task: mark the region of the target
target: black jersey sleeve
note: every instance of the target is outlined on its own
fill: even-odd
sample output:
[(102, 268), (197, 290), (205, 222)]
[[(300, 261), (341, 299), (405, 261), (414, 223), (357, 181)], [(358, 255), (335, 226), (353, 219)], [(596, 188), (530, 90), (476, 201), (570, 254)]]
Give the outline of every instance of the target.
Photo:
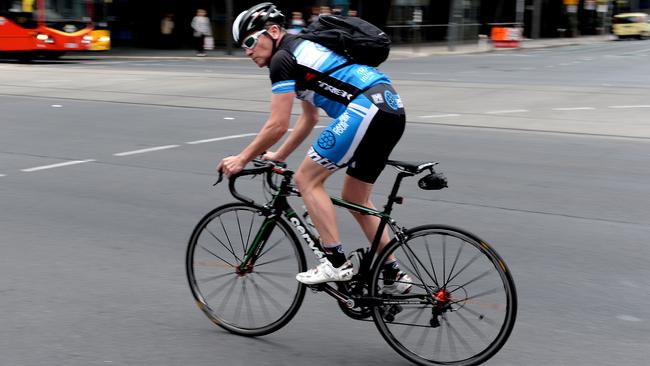
[(292, 54), (287, 49), (279, 49), (272, 58), (270, 64), (270, 76), (272, 84), (272, 93), (283, 93), (295, 91), (295, 76), (296, 61)]

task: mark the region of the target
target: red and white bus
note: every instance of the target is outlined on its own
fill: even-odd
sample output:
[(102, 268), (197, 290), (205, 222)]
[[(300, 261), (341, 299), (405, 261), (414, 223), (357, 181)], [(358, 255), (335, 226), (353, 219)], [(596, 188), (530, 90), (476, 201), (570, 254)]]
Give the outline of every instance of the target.
[(83, 0), (66, 1), (73, 6), (62, 9), (64, 13), (56, 7), (57, 3), (53, 0), (0, 0), (0, 56), (23, 59), (31, 59), (40, 57), (57, 58), (69, 51), (85, 51), (91, 48), (93, 41), (93, 22), (87, 13), (93, 9), (87, 6), (87, 1)]

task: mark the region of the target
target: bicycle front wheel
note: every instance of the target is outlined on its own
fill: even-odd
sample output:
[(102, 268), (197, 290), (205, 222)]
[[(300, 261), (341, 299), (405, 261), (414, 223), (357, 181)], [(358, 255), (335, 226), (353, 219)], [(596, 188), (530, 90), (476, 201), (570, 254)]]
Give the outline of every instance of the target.
[[(295, 280), (295, 274), (306, 270), (306, 263), (303, 251), (298, 240), (286, 221), (279, 217), (269, 221), (256, 207), (238, 203), (234, 203), (219, 207), (209, 213), (198, 223), (189, 240), (186, 258), (186, 271), (192, 293), (200, 309), (217, 325), (233, 333), (248, 336), (260, 336), (276, 331), (289, 322), (299, 309), (305, 294), (305, 286)], [(246, 261), (245, 257), (253, 245), (261, 245), (262, 249), (253, 261)]]
[[(373, 318), (378, 329), (386, 341), (401, 355), (418, 365), (447, 365), (462, 366), (477, 365), (489, 359), (504, 345), (514, 326), (517, 306), (516, 290), (510, 273), (502, 259), (488, 244), (470, 233), (449, 226), (427, 225), (408, 230), (404, 242), (394, 240), (381, 253), (372, 272), (371, 296), (383, 298), (385, 304), (373, 308)], [(384, 279), (380, 264), (385, 262), (391, 254), (396, 256), (401, 270), (409, 274), (413, 284), (408, 293), (400, 295), (387, 295), (382, 293)]]

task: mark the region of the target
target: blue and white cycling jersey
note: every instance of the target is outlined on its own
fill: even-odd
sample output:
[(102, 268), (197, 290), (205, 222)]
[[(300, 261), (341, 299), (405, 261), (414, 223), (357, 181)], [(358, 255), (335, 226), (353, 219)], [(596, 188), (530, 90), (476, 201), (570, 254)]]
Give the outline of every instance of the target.
[(356, 64), (351, 64), (341, 67), (348, 62), (346, 58), (337, 54), (325, 47), (313, 42), (290, 35), (285, 35), (270, 62), (270, 75), (272, 83), (272, 93), (278, 93), (295, 92), (298, 98), (309, 102), (315, 106), (321, 108), (331, 117), (336, 118), (344, 112), (351, 101), (363, 91), (374, 85), (392, 83), (388, 77), (373, 67)]

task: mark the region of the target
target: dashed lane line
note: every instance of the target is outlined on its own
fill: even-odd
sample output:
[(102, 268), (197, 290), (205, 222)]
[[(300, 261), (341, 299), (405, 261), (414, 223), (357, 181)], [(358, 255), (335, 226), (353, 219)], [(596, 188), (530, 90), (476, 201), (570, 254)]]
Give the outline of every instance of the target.
[(54, 164), (23, 169), (20, 171), (25, 172), (32, 172), (49, 169), (57, 168), (67, 166), (79, 164), (96, 161), (93, 159), (89, 159), (85, 160), (78, 160), (70, 161)]
[(530, 112), (529, 110), (525, 109), (515, 109), (513, 110), (504, 110), (488, 111), (484, 113), (487, 114), (502, 114), (519, 113), (523, 113)]
[(234, 135), (221, 137), (206, 139), (187, 142), (185, 143), (192, 145), (206, 143), (220, 141), (239, 138), (245, 137), (254, 136), (258, 135), (258, 133), (248, 133), (244, 134)]
[(593, 110), (596, 108), (590, 107), (565, 107), (563, 108), (552, 108), (552, 110), (557, 111), (571, 111), (588, 110)]
[(168, 149), (172, 149), (181, 146), (179, 145), (164, 145), (166, 146), (161, 146), (143, 149), (131, 151), (124, 152), (113, 154), (113, 156), (119, 156), (119, 157), (132, 155), (150, 152), (164, 150)]
[(417, 118), (442, 118), (451, 117), (455, 117), (462, 116), (459, 114), (455, 114), (451, 113), (453, 114), (446, 114), (430, 115), (420, 116)]
[(618, 106), (608, 106), (608, 108), (615, 109), (624, 109), (643, 108), (650, 108), (650, 105), (622, 105)]

